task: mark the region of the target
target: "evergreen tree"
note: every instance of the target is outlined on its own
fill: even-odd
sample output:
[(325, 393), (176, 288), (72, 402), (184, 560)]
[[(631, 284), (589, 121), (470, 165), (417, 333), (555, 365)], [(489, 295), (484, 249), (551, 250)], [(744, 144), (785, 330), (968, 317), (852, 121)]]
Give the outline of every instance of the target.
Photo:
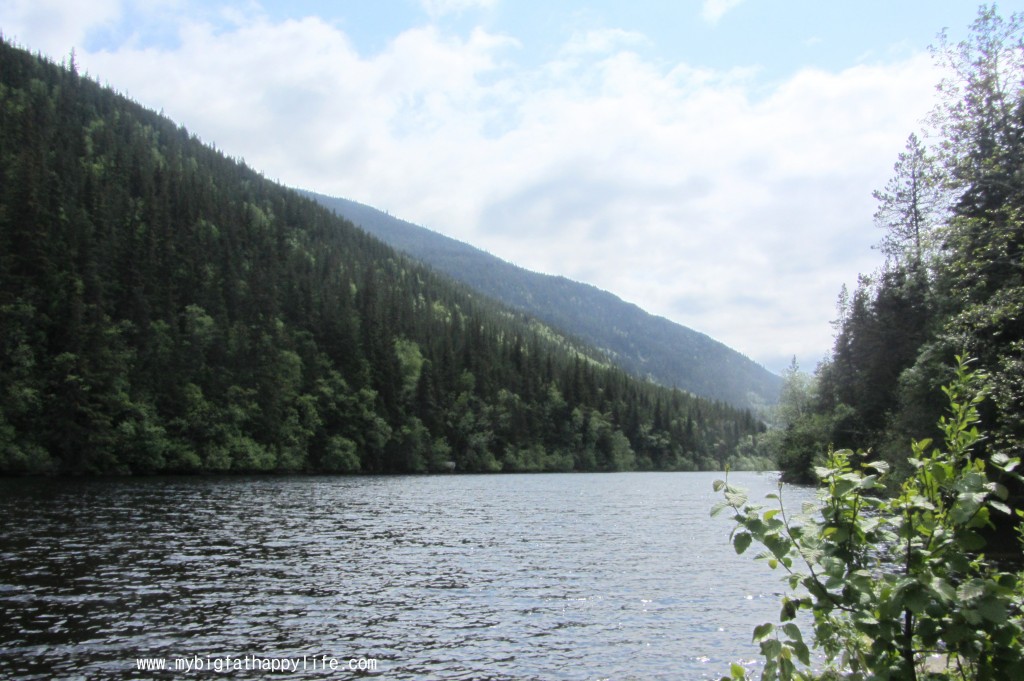
[[(81, 77), (71, 64), (60, 67), (0, 42), (0, 430), (0, 473), (112, 474), (211, 471), (421, 472), (451, 469), (466, 471), (668, 468), (722, 465), (741, 438), (757, 434), (763, 428), (743, 411), (628, 378), (597, 352), (415, 264), (318, 205), (205, 146), (183, 128)], [(699, 437), (673, 427), (696, 410), (701, 414)]]
[(886, 231), (879, 247), (895, 264), (907, 263), (918, 268), (922, 266), (927, 253), (934, 250), (929, 237), (932, 229), (942, 217), (944, 205), (943, 177), (934, 158), (928, 154), (916, 134), (910, 134), (905, 151), (900, 153), (894, 168), (895, 175), (882, 190), (872, 193), (879, 206), (874, 216), (876, 224)]
[[(950, 377), (948, 368), (959, 353), (974, 356), (990, 382), (991, 398), (982, 411), (991, 433), (990, 451), (1019, 452), (1024, 435), (1024, 272), (1021, 262), (1024, 242), (1024, 19), (1019, 13), (1004, 21), (993, 7), (982, 6), (968, 38), (954, 45), (943, 34), (934, 54), (950, 75), (939, 85), (944, 98), (931, 119), (939, 139), (934, 160), (913, 134), (895, 166), (895, 178), (875, 196), (880, 203), (875, 220), (887, 230), (881, 246), (889, 257), (885, 268), (871, 277), (863, 277), (852, 297), (843, 296), (832, 355), (819, 369), (819, 391), (811, 419), (826, 419), (834, 446), (869, 449), (906, 472), (905, 441), (936, 436), (930, 421), (937, 408), (935, 396)], [(810, 476), (808, 458), (791, 456), (782, 461), (802, 468), (790, 472), (795, 478)]]

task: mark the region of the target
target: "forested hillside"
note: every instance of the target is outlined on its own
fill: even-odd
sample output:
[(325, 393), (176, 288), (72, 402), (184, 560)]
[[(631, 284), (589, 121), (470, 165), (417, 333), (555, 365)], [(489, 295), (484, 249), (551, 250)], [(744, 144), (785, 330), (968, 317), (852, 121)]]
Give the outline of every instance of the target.
[(632, 379), (537, 322), (477, 295), (405, 258), (326, 209), (203, 144), (184, 128), (78, 75), (74, 63), (58, 66), (4, 43), (0, 47), (0, 473), (108, 474), (203, 471), (404, 471), (595, 470), (720, 468), (733, 454), (736, 444), (762, 430), (749, 413)]
[(957, 354), (974, 359), (973, 368), (985, 377), (987, 398), (979, 405), (983, 427), (989, 435), (976, 453), (1021, 455), (1024, 441), (1024, 201), (1024, 16), (1003, 20), (992, 7), (983, 7), (968, 39), (955, 45), (943, 39), (934, 53), (948, 75), (938, 88), (943, 99), (930, 120), (926, 136), (910, 135), (903, 152), (899, 154), (891, 181), (875, 194), (879, 207), (874, 219), (883, 232), (880, 247), (888, 259), (881, 271), (862, 276), (855, 290), (840, 293), (834, 349), (809, 381), (791, 371), (783, 398), (784, 428), (777, 434), (782, 466), (793, 479), (812, 480), (812, 468), (829, 447), (862, 449), (907, 471), (910, 440), (938, 437), (936, 423), (948, 403), (940, 388), (951, 380)]
[(732, 349), (706, 335), (647, 312), (605, 291), (569, 279), (527, 271), (471, 246), (353, 201), (308, 193), (311, 197), (394, 247), (469, 285), (475, 290), (528, 313), (604, 351), (614, 363), (634, 375), (649, 378), (665, 386), (682, 388), (695, 394), (745, 408), (775, 404), (782, 384), (781, 378)]

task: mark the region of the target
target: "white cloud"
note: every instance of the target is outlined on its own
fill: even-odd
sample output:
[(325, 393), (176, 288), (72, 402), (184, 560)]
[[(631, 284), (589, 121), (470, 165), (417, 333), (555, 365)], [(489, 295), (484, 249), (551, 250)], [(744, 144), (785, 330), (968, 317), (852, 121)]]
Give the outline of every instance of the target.
[(650, 41), (641, 33), (619, 29), (600, 29), (574, 33), (561, 51), (563, 55), (576, 57), (599, 54), (605, 54), (612, 52), (621, 47), (640, 46), (647, 45)]
[(871, 190), (883, 184), (906, 137), (927, 110), (934, 81), (927, 58), (917, 57), (888, 65), (861, 65), (836, 73), (804, 69), (767, 92), (750, 71), (723, 73), (649, 61), (631, 50), (643, 37), (618, 30), (576, 35), (549, 63), (527, 70), (510, 61), (520, 48), (514, 39), (478, 29), (465, 36), (451, 36), (432, 26), (404, 31), (373, 57), (359, 54), (341, 29), (315, 18), (277, 23), (244, 16), (228, 28), (182, 20), (174, 47), (142, 48), (128, 44), (115, 51), (80, 54), (87, 69), (151, 108), (160, 109), (218, 147), (283, 182), (368, 203), (476, 245), (526, 267), (586, 281), (714, 337), (779, 371), (795, 353), (809, 369), (831, 345), (830, 320), (839, 287), (874, 267)]
[(111, 24), (121, 16), (122, 4), (119, 0), (92, 0), (88, 2), (69, 3), (63, 0), (6, 0), (0, 6), (0, 25), (6, 38), (20, 44), (24, 43), (32, 49), (41, 51), (58, 61), (69, 54), (73, 48), (80, 52), (90, 31)]
[(493, 7), (497, 4), (497, 0), (421, 0), (421, 5), (428, 15), (435, 18), (451, 14), (460, 14), (468, 10), (479, 9), (488, 9)]
[(745, 0), (704, 0), (702, 7), (702, 17), (708, 22), (714, 24), (718, 22), (726, 13), (742, 3)]

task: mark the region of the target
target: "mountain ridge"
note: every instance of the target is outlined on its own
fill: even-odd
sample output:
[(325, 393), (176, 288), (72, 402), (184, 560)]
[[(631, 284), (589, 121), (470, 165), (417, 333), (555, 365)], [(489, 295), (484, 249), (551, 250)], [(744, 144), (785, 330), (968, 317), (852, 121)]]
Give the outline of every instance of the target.
[(508, 262), (471, 245), (443, 235), (354, 200), (298, 190), (398, 250), (416, 258), (476, 290), (533, 316), (594, 346), (629, 373), (665, 385), (744, 408), (757, 408), (777, 401), (783, 379), (737, 351), (703, 333), (651, 313), (607, 291), (557, 275), (537, 273)]
[(373, 473), (684, 470), (766, 465), (746, 447), (765, 430), (750, 412), (635, 379), (552, 327), (417, 262), (322, 206), (207, 145), (185, 127), (63, 66), (15, 48), (0, 37), (0, 475), (123, 475), (169, 473)]

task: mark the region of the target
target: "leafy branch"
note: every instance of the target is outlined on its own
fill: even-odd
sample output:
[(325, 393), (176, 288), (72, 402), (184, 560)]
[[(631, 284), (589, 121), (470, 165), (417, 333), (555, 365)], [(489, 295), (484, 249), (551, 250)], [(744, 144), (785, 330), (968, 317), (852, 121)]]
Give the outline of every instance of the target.
[[(994, 514), (1012, 516), (1005, 479), (1019, 479), (1020, 459), (998, 451), (983, 459), (973, 452), (984, 437), (979, 429), (978, 405), (985, 399), (984, 374), (970, 370), (969, 361), (958, 356), (954, 380), (943, 389), (949, 401), (949, 413), (938, 421), (944, 440), (942, 448), (927, 440), (912, 443), (911, 474), (891, 493), (888, 486), (889, 466), (848, 450), (831, 451), (816, 472), (821, 482), (817, 504), (807, 509), (799, 521), (790, 519), (782, 502), (782, 489), (766, 496), (779, 507), (770, 509), (748, 502), (745, 491), (721, 479), (713, 485), (724, 497), (711, 511), (714, 516), (731, 509), (736, 524), (731, 537), (736, 552), (742, 554), (756, 541), (766, 549), (756, 557), (767, 561), (770, 569), (785, 568), (790, 594), (783, 598), (779, 624), (763, 623), (753, 630), (765, 661), (760, 678), (780, 681), (823, 679), (995, 679), (1024, 678), (1024, 576), (1002, 570), (982, 554)], [(809, 611), (813, 619), (814, 643), (821, 656), (813, 669), (809, 650), (796, 619), (800, 610)], [(747, 679), (745, 668), (735, 663), (725, 681)]]

